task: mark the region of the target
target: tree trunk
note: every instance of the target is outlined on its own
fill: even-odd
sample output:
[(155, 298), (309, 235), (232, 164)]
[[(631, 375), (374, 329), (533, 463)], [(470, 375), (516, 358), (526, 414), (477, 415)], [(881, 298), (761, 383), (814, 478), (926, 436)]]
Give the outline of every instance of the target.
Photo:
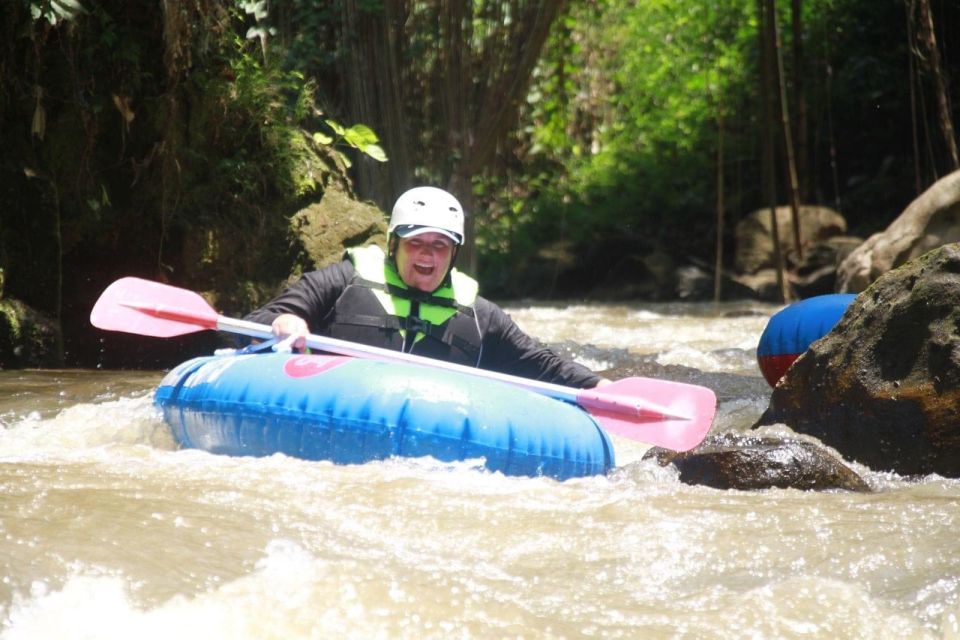
[(825, 39), (825, 61), (824, 78), (825, 94), (829, 161), (834, 201), (834, 207), (842, 216), (843, 210), (843, 205), (839, 182), (838, 160), (836, 134), (834, 127), (833, 116), (833, 68), (830, 51), (829, 39)]
[[(472, 191), (472, 179), (486, 170), (495, 160), (496, 152), (518, 120), (520, 104), (527, 94), (532, 74), (555, 19), (565, 4), (564, 0), (556, 0), (523, 2), (515, 0), (511, 4), (510, 15), (515, 18), (507, 30), (493, 29), (473, 65), (474, 70), (486, 70), (486, 64), (492, 64), (492, 72), (485, 84), (474, 84), (473, 99), (462, 101), (463, 117), (449, 123), (452, 149), (461, 148), (460, 158), (454, 161), (450, 184), (458, 188), (457, 194), (466, 200), (464, 207), (468, 207), (465, 258), (460, 265), (472, 273), (476, 273), (475, 229), (479, 216)], [(452, 48), (469, 51), (469, 36), (450, 43)], [(460, 7), (464, 4), (453, 0), (451, 4)], [(494, 2), (494, 6), (501, 7), (501, 3)], [(466, 95), (468, 86), (462, 86)], [(503, 34), (496, 38), (498, 30)]]
[(717, 147), (717, 172), (716, 179), (717, 183), (716, 202), (716, 249), (714, 295), (715, 302), (719, 302), (722, 298), (723, 250), (724, 220), (725, 206), (724, 181), (724, 128), (723, 105), (722, 100), (718, 100), (716, 106), (716, 120), (718, 136)]
[(800, 238), (799, 199), (799, 189), (787, 99), (786, 82), (776, 9), (774, 0), (767, 0), (770, 35), (769, 39), (772, 44), (776, 66), (774, 70), (779, 94), (781, 125), (786, 162), (787, 180), (789, 190), (794, 247), (798, 260), (802, 258), (802, 248)]
[(911, 123), (911, 132), (912, 138), (915, 192), (918, 197), (923, 192), (923, 182), (920, 161), (920, 148), (917, 118), (916, 72), (914, 59), (916, 46), (914, 37), (913, 6), (911, 0), (906, 0), (905, 5), (907, 25), (907, 38), (908, 48), (907, 52)]
[(773, 58), (774, 47), (770, 37), (771, 31), (766, 20), (773, 19), (764, 8), (764, 0), (758, 0), (758, 27), (760, 43), (761, 86), (760, 93), (763, 106), (764, 132), (763, 154), (764, 196), (770, 207), (772, 241), (777, 274), (777, 281), (782, 303), (786, 302), (789, 297), (785, 282), (783, 257), (780, 248), (778, 226), (776, 215), (776, 188), (774, 142), (775, 130), (773, 112), (771, 101), (773, 96)]
[(935, 34), (933, 15), (928, 0), (918, 0), (920, 38), (927, 50), (927, 59), (935, 90), (940, 125), (951, 163), (951, 170), (960, 169), (960, 161), (952, 121), (946, 80), (943, 72)]
[(805, 68), (801, 4), (801, 0), (792, 0), (792, 35), (794, 103), (796, 110), (796, 140), (798, 176), (800, 196), (802, 202), (808, 201), (810, 196), (809, 173), (810, 169), (809, 152), (808, 112), (804, 88)]
[(364, 198), (372, 200), (389, 212), (396, 197), (411, 185), (411, 149), (416, 147), (410, 137), (403, 110), (402, 71), (405, 13), (398, 3), (384, 2), (383, 12), (369, 12), (358, 6), (358, 0), (345, 0), (341, 5), (342, 24), (341, 48), (344, 53), (342, 75), (346, 80), (347, 114), (350, 121), (367, 124), (376, 131), (389, 157), (388, 163), (381, 163), (362, 156), (357, 159), (355, 187)]
[(343, 0), (344, 31), (342, 38), (344, 77), (348, 79), (348, 113), (353, 121), (371, 125), (380, 136), (390, 161), (383, 167), (361, 160), (357, 188), (359, 196), (373, 199), (387, 210), (398, 193), (415, 182), (448, 188), (462, 203), (466, 213), (467, 242), (459, 259), (459, 267), (475, 272), (474, 244), (477, 212), (472, 191), (474, 178), (484, 172), (496, 159), (496, 153), (515, 124), (534, 69), (551, 26), (565, 5), (565, 0), (483, 0), (467, 3), (456, 0), (398, 1), (384, 2), (382, 11), (370, 11), (362, 0)]

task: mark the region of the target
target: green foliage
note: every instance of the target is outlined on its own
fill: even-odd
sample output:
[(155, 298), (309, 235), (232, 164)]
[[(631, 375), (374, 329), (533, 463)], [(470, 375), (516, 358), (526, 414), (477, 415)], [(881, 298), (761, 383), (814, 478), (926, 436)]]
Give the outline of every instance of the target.
[[(509, 282), (509, 272), (500, 265), (534, 263), (545, 246), (568, 244), (584, 263), (600, 247), (595, 270), (603, 270), (604, 247), (644, 254), (660, 247), (678, 258), (690, 254), (709, 260), (714, 252), (718, 131), (723, 126), (727, 245), (738, 217), (767, 204), (762, 195), (761, 144), (765, 135), (761, 109), (757, 0), (648, 0), (584, 0), (574, 3), (566, 20), (558, 23), (539, 66), (507, 164), (495, 174), (479, 177), (476, 187), (489, 219), (480, 225), (482, 275), (485, 281)], [(915, 180), (927, 186), (951, 168), (939, 123), (933, 81), (922, 44), (909, 52), (904, 3), (893, 0), (804, 0), (802, 7), (802, 42), (793, 43), (791, 3), (777, 2), (789, 112), (793, 119), (795, 152), (804, 145), (807, 157), (795, 157), (807, 202), (835, 207), (846, 217), (852, 233), (865, 236), (888, 225), (916, 195)], [(955, 55), (960, 3), (932, 3), (945, 76), (956, 106), (955, 81), (960, 75), (960, 59)], [(778, 132), (774, 172), (779, 203), (787, 200), (785, 157)], [(796, 79), (802, 79), (807, 118), (804, 138), (797, 129)], [(917, 83), (910, 87), (906, 66), (913, 54)], [(802, 45), (803, 58), (794, 59), (794, 44)], [(956, 124), (960, 108), (952, 106)]]
[(304, 195), (316, 188), (317, 178), (309, 168), (316, 160), (311, 153), (311, 147), (304, 143), (300, 122), (311, 114), (313, 86), (295, 72), (285, 72), (275, 63), (263, 61), (259, 53), (251, 50), (246, 39), (234, 35), (232, 46), (224, 55), (229, 73), (199, 79), (201, 93), (206, 101), (219, 107), (210, 109), (207, 116), (211, 121), (197, 124), (215, 132), (206, 141), (220, 157), (217, 167), (220, 182), (233, 198), (265, 200), (281, 195), (296, 198)]
[(219, 106), (209, 114), (218, 121), (200, 124), (219, 132), (215, 139), (210, 139), (221, 157), (217, 167), (218, 181), (235, 200), (269, 201), (278, 197), (295, 201), (316, 192), (331, 173), (339, 173), (349, 167), (349, 159), (337, 148), (343, 146), (358, 150), (377, 160), (387, 161), (376, 135), (369, 127), (359, 124), (347, 128), (322, 114), (316, 102), (316, 83), (305, 78), (300, 71), (283, 69), (279, 57), (263, 58), (262, 52), (251, 47), (249, 38), (234, 36), (231, 48), (224, 52), (224, 61), (230, 67), (226, 77), (206, 77), (200, 88), (205, 100)]
[[(315, 132), (312, 139), (318, 144), (335, 147), (339, 144), (343, 143), (379, 162), (387, 162), (386, 153), (379, 144), (379, 139), (375, 132), (366, 125), (358, 124), (348, 128), (344, 127), (332, 119), (325, 119), (324, 124), (334, 132), (332, 136), (322, 132)], [(347, 167), (351, 166), (351, 162), (346, 154), (338, 150), (337, 152), (341, 160)]]
[(738, 95), (743, 90), (748, 56), (756, 41), (756, 24), (753, 13), (755, 2), (748, 0), (728, 0), (711, 3), (685, 2), (666, 2), (646, 3), (643, 12), (626, 12), (620, 27), (623, 39), (622, 62), (614, 77), (621, 90), (617, 98), (622, 113), (626, 116), (611, 137), (611, 146), (625, 147), (624, 136), (634, 139), (639, 136), (638, 144), (662, 144), (684, 153), (695, 150), (705, 134), (704, 124), (714, 121), (723, 96)]
[[(805, 2), (808, 56), (818, 67), (807, 72), (815, 80), (808, 83), (811, 104), (829, 110), (829, 128), (836, 132), (835, 149), (839, 174), (836, 192), (831, 174), (822, 167), (813, 167), (811, 178), (815, 190), (845, 215), (852, 233), (866, 236), (885, 227), (918, 194), (912, 189), (914, 160), (920, 163), (923, 183), (929, 185), (948, 170), (947, 165), (935, 157), (944, 150), (938, 133), (931, 79), (920, 65), (915, 89), (920, 158), (915, 160), (911, 138), (912, 120), (907, 66), (910, 56), (907, 46), (904, 2), (867, 2), (863, 0), (811, 0)], [(956, 25), (960, 24), (960, 2), (931, 3), (941, 31), (938, 37), (945, 53), (956, 51)], [(960, 78), (960, 56), (945, 56), (947, 81)], [(960, 115), (959, 104), (954, 93), (954, 123)], [(916, 62), (929, 54), (918, 47)], [(826, 159), (830, 150), (819, 152)]]
[[(317, 82), (307, 78), (302, 70), (288, 67), (282, 51), (277, 55), (267, 55), (265, 40), (268, 35), (275, 35), (277, 30), (271, 24), (268, 3), (264, 0), (236, 0), (237, 20), (241, 24), (251, 17), (256, 23), (247, 29), (244, 37), (234, 35), (231, 47), (223, 53), (230, 70), (226, 84), (220, 77), (205, 86), (205, 91), (220, 92), (220, 102), (229, 110), (227, 122), (235, 124), (222, 139), (234, 146), (219, 165), (233, 186), (231, 190), (238, 198), (247, 198), (260, 189), (260, 196), (269, 198), (279, 194), (296, 200), (315, 192), (331, 172), (344, 173), (352, 164), (341, 147), (353, 149), (383, 163), (387, 158), (374, 131), (361, 123), (346, 128), (323, 113), (316, 103)], [(251, 48), (252, 41), (261, 44), (259, 49)]]
[[(17, 228), (8, 209), (0, 235), (20, 261), (42, 261), (21, 248), (20, 237), (31, 236), (36, 247), (51, 247), (50, 238), (35, 230), (55, 220), (67, 261), (86, 245), (92, 254), (130, 243), (120, 222), (126, 222), (137, 239), (161, 237), (159, 253), (179, 251), (176, 243), (231, 224), (253, 238), (317, 195), (331, 179), (343, 181), (378, 165), (350, 166), (363, 155), (383, 163), (390, 156), (412, 165), (390, 178), (450, 184), (452, 167), (489, 167), (465, 162), (478, 138), (463, 122), (475, 123), (504, 105), (476, 112), (485, 82), (499, 68), (496, 53), (514, 41), (508, 27), (516, 22), (518, 5), (494, 0), (470, 3), (459, 26), (469, 35), (459, 49), (441, 16), (456, 5), (447, 2), (386, 4), (381, 0), (318, 3), (313, 0), (133, 3), (116, 0), (15, 0), (9, 8), (0, 102), (11, 185), (29, 168), (44, 178), (30, 181), (31, 191), (13, 188), (22, 199)], [(483, 281), (509, 282), (518, 266), (533, 270), (563, 247), (600, 271), (619, 254), (665, 248), (673, 255), (713, 256), (718, 128), (722, 119), (727, 180), (728, 233), (738, 217), (760, 204), (760, 140), (756, 0), (575, 0), (555, 24), (523, 105), (521, 125), (504, 145), (497, 136), (495, 169), (474, 177), (478, 243)], [(802, 71), (808, 98), (811, 193), (816, 203), (840, 204), (854, 231), (863, 235), (889, 222), (913, 196), (913, 156), (904, 7), (898, 0), (805, 0), (802, 4), (806, 58), (798, 71), (790, 55), (789, 3), (778, 2), (788, 79)], [(928, 70), (919, 65), (916, 89), (923, 181), (926, 185), (946, 171)], [(384, 86), (401, 87), (390, 131), (344, 122), (346, 97)], [(960, 76), (956, 44), (960, 2), (934, 2), (948, 82)], [(396, 67), (384, 74), (383, 49), (362, 46), (346, 57), (349, 46), (398, 32)], [(7, 293), (36, 289), (34, 278), (16, 281), (8, 270)], [(444, 53), (453, 49), (472, 61), (452, 74)], [(455, 98), (465, 97), (463, 118), (449, 119)], [(380, 118), (380, 105), (353, 105), (354, 109)], [(214, 260), (218, 238), (213, 234), (202, 260)], [(114, 245), (94, 246), (108, 227)], [(836, 156), (837, 176), (831, 175), (828, 158)], [(782, 160), (774, 169), (782, 184)]]
[[(335, 51), (338, 37), (337, 30), (341, 16), (338, 4), (328, 2), (318, 3), (314, 0), (289, 0), (274, 7), (277, 23), (291, 25), (283, 30), (285, 67), (299, 69), (308, 77), (316, 78), (327, 77), (335, 73), (337, 58)], [(327, 98), (333, 97), (334, 87), (329, 87)]]
[[(614, 113), (611, 125), (598, 137), (597, 152), (575, 167), (574, 189), (592, 199), (615, 202), (614, 209), (598, 211), (602, 222), (622, 225), (625, 211), (630, 213), (627, 224), (645, 241), (673, 242), (669, 228), (678, 226), (688, 233), (696, 222), (704, 236), (709, 230), (713, 205), (717, 120), (730, 121), (732, 112), (750, 111), (742, 102), (751, 66), (747, 62), (756, 40), (752, 0), (727, 0), (714, 3), (664, 1), (645, 3), (642, 11), (631, 8), (613, 12), (606, 34), (616, 45), (616, 67), (610, 70), (617, 89), (612, 99)], [(666, 225), (666, 213), (678, 224)], [(619, 193), (614, 199), (605, 194), (613, 189)], [(691, 248), (697, 244), (689, 238)]]
[[(612, 246), (627, 247), (640, 254), (659, 248), (704, 253), (712, 246), (717, 119), (733, 120), (751, 111), (745, 103), (756, 42), (755, 0), (723, 0), (714, 4), (693, 0), (662, 0), (640, 3), (606, 0), (576, 5), (554, 33), (536, 75), (524, 118), (525, 125), (516, 142), (521, 164), (511, 171), (480, 181), (479, 189), (490, 205), (491, 223), (480, 228), (485, 264), (501, 262), (508, 253), (515, 259), (552, 243), (572, 242), (581, 256)], [(734, 145), (732, 153), (746, 153)], [(496, 279), (495, 268), (486, 273)]]

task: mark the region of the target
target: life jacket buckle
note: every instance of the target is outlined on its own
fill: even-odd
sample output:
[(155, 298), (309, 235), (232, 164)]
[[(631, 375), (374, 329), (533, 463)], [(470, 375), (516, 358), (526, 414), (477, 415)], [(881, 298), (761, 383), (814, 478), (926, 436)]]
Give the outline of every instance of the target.
[(407, 316), (404, 328), (409, 332), (428, 334), (430, 325), (419, 317), (417, 316), (411, 315)]

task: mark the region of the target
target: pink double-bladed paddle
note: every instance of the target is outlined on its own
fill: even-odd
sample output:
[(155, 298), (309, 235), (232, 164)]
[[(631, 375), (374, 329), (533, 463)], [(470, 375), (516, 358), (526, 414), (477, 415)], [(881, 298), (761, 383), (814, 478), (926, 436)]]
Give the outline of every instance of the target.
[[(716, 408), (716, 397), (712, 390), (701, 386), (643, 377), (629, 377), (595, 389), (578, 389), (446, 362), (434, 359), (311, 334), (306, 341), (308, 347), (336, 354), (392, 362), (403, 362), (458, 372), (499, 381), (560, 400), (576, 404), (596, 419), (608, 432), (631, 439), (677, 451), (690, 450), (702, 442), (712, 423)], [(99, 298), (91, 313), (91, 323), (98, 328), (157, 337), (171, 337), (208, 329), (223, 331), (264, 339), (273, 338), (270, 326), (221, 316), (197, 293), (165, 284), (127, 276), (112, 283)]]

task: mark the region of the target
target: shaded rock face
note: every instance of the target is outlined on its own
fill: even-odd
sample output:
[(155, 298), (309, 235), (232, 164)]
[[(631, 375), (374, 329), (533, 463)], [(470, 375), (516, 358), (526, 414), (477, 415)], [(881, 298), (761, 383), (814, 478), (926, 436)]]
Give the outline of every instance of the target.
[[(803, 299), (815, 296), (829, 294), (835, 291), (838, 265), (849, 255), (851, 251), (862, 244), (862, 238), (850, 236), (834, 236), (822, 241), (814, 243), (804, 250), (803, 259), (789, 269), (785, 275), (792, 298)], [(741, 274), (735, 277), (739, 283), (755, 292), (755, 297), (765, 301), (778, 302), (782, 301), (776, 268), (765, 268), (751, 274)]]
[[(771, 229), (771, 218), (769, 209), (762, 209), (750, 213), (738, 223), (735, 231), (736, 239), (735, 268), (740, 274), (753, 274), (763, 269), (776, 268), (776, 264)], [(799, 210), (800, 236), (801, 247), (805, 247), (845, 233), (847, 226), (845, 219), (837, 212), (826, 207), (808, 206), (801, 206)], [(776, 212), (780, 250), (789, 262), (794, 250), (794, 241), (792, 225), (792, 213), (790, 207), (777, 207)]]
[[(714, 300), (715, 291), (715, 273), (696, 265), (686, 265), (678, 268), (675, 273), (676, 290), (674, 296), (680, 300), (689, 302)], [(743, 283), (724, 274), (721, 274), (721, 284), (722, 300), (750, 299), (759, 297), (756, 291)]]
[(950, 243), (884, 275), (854, 300), (838, 324), (797, 359), (772, 393), (769, 406), (757, 425), (784, 423), (796, 431), (817, 437), (843, 455), (878, 470), (889, 470), (905, 475), (937, 473), (948, 477), (960, 477), (960, 285), (960, 245)]
[(824, 448), (803, 440), (745, 436), (730, 433), (709, 437), (694, 450), (681, 453), (659, 448), (651, 449), (643, 458), (654, 458), (663, 466), (671, 464), (678, 469), (681, 481), (688, 484), (708, 486), (719, 489), (758, 490), (772, 488), (793, 488), (803, 490), (818, 490), (837, 489), (853, 491), (870, 491), (869, 486), (860, 476)]
[(334, 188), (328, 188), (321, 200), (299, 211), (291, 222), (292, 232), (302, 249), (297, 262), (303, 271), (321, 268), (340, 261), (346, 248), (368, 244), (378, 244), (385, 249), (387, 236), (387, 226), (383, 212), (374, 205), (357, 201), (345, 192)]
[(800, 300), (815, 296), (835, 293), (838, 266), (850, 253), (863, 243), (863, 238), (848, 236), (836, 236), (812, 245), (805, 252), (802, 260), (788, 276), (789, 285), (794, 296)]
[(861, 292), (872, 282), (885, 273), (937, 247), (960, 241), (960, 170), (941, 178), (909, 205), (887, 229), (870, 237), (842, 261), (838, 269), (836, 291), (841, 292)]

